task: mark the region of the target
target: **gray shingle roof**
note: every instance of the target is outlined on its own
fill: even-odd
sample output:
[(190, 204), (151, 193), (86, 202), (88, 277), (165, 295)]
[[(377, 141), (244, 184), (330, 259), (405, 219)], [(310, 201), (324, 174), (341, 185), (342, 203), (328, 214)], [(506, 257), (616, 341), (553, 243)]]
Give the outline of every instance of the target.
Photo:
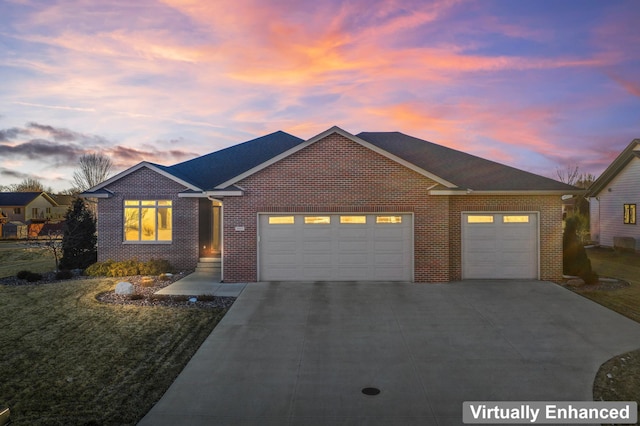
[(574, 192), (577, 188), (554, 180), (485, 159), (397, 132), (361, 132), (358, 137), (439, 177), (454, 184), (462, 189), (469, 189), (477, 191), (524, 191), (528, 190), (547, 191), (560, 191), (564, 190)]
[(278, 131), (273, 133), (199, 157), (169, 167), (156, 165), (160, 168), (183, 180), (192, 184), (204, 190), (211, 190), (220, 184), (253, 168), (305, 141), (282, 131)]
[(41, 194), (41, 192), (0, 192), (0, 206), (25, 206), (28, 204)]

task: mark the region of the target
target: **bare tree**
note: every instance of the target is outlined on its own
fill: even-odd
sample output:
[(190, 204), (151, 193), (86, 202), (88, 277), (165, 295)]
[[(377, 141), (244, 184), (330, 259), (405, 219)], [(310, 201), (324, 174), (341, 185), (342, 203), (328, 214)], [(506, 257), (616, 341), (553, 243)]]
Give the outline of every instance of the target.
[(12, 192), (52, 192), (52, 189), (49, 187), (45, 187), (38, 179), (29, 177), (31, 178), (26, 178), (18, 184), (11, 185)]
[(577, 181), (580, 174), (578, 165), (567, 165), (564, 169), (556, 168), (556, 175), (559, 181), (571, 185), (575, 185), (576, 181)]
[(94, 153), (82, 155), (80, 158), (78, 168), (73, 175), (73, 180), (75, 187), (82, 191), (86, 190), (93, 187), (107, 179), (113, 166), (112, 160), (102, 154)]
[(596, 179), (595, 175), (588, 173), (582, 173), (577, 179), (574, 185), (580, 188), (586, 189), (590, 187)]

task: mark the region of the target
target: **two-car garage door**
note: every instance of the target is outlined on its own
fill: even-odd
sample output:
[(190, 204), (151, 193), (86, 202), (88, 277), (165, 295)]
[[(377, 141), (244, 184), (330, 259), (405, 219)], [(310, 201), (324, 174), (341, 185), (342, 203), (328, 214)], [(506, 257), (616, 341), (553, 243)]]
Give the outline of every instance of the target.
[(259, 214), (259, 279), (263, 281), (326, 281), (330, 280), (409, 281), (413, 280), (413, 232), (412, 215), (395, 213), (386, 214), (366, 214), (356, 213), (328, 214), (311, 213), (307, 214)]

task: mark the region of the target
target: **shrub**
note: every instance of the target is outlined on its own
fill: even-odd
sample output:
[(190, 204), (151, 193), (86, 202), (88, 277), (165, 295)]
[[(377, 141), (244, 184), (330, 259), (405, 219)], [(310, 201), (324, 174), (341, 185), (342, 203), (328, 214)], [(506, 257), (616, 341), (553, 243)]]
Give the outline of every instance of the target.
[(73, 278), (73, 273), (69, 270), (61, 270), (56, 273), (55, 278), (58, 280), (64, 280)]
[(172, 267), (168, 261), (161, 259), (152, 259), (146, 262), (140, 263), (139, 270), (139, 274), (146, 275), (158, 275), (163, 273), (172, 271)]
[(156, 259), (152, 259), (146, 262), (141, 262), (136, 259), (116, 262), (112, 260), (108, 260), (104, 262), (97, 262), (90, 266), (85, 270), (85, 274), (89, 276), (101, 276), (118, 277), (136, 275), (158, 275), (162, 273), (169, 272), (173, 270), (169, 262), (165, 260)]
[(29, 282), (36, 282), (42, 280), (43, 276), (41, 274), (32, 272), (24, 270), (17, 273), (16, 277), (19, 279), (25, 280)]
[(85, 268), (93, 263), (97, 261), (97, 255), (96, 244), (97, 240), (96, 231), (96, 221), (91, 211), (87, 206), (84, 200), (80, 198), (76, 198), (70, 207), (65, 217), (65, 223), (62, 244), (62, 259), (60, 263), (61, 268), (66, 269), (80, 269)]
[(598, 275), (592, 269), (591, 263), (587, 255), (583, 245), (578, 236), (577, 231), (580, 224), (580, 219), (576, 217), (569, 217), (566, 221), (563, 237), (563, 274), (578, 276), (583, 279), (586, 284), (594, 284), (598, 282)]
[(23, 279), (23, 280), (27, 278), (31, 273), (30, 271), (22, 270), (23, 271), (19, 271), (16, 276), (19, 279)]

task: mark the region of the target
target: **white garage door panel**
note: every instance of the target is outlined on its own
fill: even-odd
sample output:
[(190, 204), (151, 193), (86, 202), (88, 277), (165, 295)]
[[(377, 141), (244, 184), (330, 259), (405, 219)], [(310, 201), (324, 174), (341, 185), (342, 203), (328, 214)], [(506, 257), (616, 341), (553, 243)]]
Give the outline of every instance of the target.
[[(290, 215), (259, 214), (259, 279), (267, 281), (346, 280), (380, 280), (411, 281), (413, 273), (413, 233), (412, 216), (408, 214), (360, 214), (356, 213), (336, 214), (322, 214), (311, 213)], [(294, 216), (294, 223), (284, 224), (269, 224), (269, 217)], [(376, 223), (376, 216), (401, 216), (401, 223)], [(340, 223), (340, 216), (355, 216), (359, 219), (366, 218), (366, 223)], [(305, 217), (319, 217), (330, 217), (330, 223), (305, 223)], [(351, 217), (346, 221), (355, 219)]]
[[(508, 279), (536, 279), (538, 275), (538, 238), (537, 217), (535, 213), (484, 213), (465, 213), (462, 218), (463, 274), (464, 279), (487, 279), (491, 278)], [(468, 219), (471, 217), (482, 216), (482, 221), (491, 216), (493, 222), (489, 223), (478, 222), (474, 223)], [(521, 222), (508, 222), (515, 215)]]

